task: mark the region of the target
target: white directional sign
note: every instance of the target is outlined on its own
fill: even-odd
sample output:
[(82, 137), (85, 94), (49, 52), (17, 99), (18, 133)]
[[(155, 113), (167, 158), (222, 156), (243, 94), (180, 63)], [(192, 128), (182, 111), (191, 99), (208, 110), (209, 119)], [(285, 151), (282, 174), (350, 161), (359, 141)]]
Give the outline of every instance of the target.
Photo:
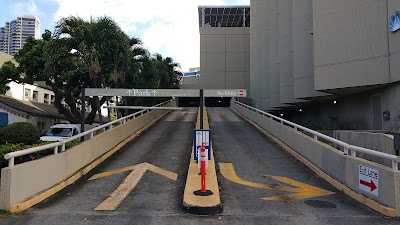
[[(85, 96), (120, 96), (143, 97), (200, 97), (200, 89), (115, 89), (93, 88), (85, 88)], [(204, 97), (246, 97), (246, 89), (204, 89)]]
[(194, 142), (193, 140), (194, 146), (194, 160), (198, 160), (198, 158), (201, 146), (202, 146), (202, 142), (204, 142), (204, 148), (205, 146), (207, 153), (208, 151), (208, 160), (210, 160), (210, 155), (211, 137), (211, 132), (210, 130), (206, 130), (202, 129), (204, 130), (194, 130), (194, 138), (193, 136)]
[(377, 169), (369, 167), (363, 165), (359, 165), (359, 188), (364, 191), (373, 195), (378, 196), (379, 196), (379, 172)]

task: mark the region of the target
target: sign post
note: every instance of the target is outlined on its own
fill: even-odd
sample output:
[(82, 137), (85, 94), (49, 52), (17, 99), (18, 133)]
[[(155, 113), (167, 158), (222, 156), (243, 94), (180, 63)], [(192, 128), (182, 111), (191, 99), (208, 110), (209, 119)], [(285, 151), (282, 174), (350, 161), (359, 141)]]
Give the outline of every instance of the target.
[(204, 120), (203, 115), (204, 99), (203, 93), (203, 89), (200, 89), (200, 129), (203, 129), (203, 118)]
[(199, 154), (202, 144), (202, 142), (204, 142), (204, 146), (207, 152), (208, 156), (208, 160), (210, 160), (210, 156), (211, 138), (211, 131), (209, 130), (200, 129), (198, 130), (194, 130), (193, 142), (194, 146), (193, 145), (194, 151), (193, 150), (194, 156), (194, 160), (197, 161), (199, 160)]

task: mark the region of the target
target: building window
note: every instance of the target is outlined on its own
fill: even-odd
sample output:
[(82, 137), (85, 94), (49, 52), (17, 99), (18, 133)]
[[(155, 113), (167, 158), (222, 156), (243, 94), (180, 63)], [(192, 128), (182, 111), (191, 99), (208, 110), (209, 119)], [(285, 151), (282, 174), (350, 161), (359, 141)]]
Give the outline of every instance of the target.
[(50, 95), (45, 93), (44, 96), (44, 103), (46, 104), (50, 104), (50, 98), (49, 100), (50, 96)]
[(31, 94), (31, 90), (26, 88), (25, 89), (25, 95), (24, 93), (25, 99), (30, 99)]
[(51, 104), (54, 105), (55, 97), (54, 95), (51, 95)]
[(38, 91), (33, 91), (32, 100), (34, 101), (38, 101)]
[(37, 122), (37, 127), (39, 130), (39, 131), (43, 133), (43, 132), (45, 129), (45, 122)]

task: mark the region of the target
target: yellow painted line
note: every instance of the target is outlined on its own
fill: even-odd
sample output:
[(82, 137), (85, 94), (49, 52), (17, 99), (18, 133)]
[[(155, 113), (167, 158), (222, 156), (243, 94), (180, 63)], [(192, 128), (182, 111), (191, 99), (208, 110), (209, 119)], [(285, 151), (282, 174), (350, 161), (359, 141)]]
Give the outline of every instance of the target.
[(297, 200), (309, 198), (325, 196), (334, 194), (334, 192), (327, 191), (323, 189), (310, 185), (285, 177), (277, 176), (270, 176), (271, 178), (287, 184), (292, 186), (297, 187), (296, 190), (297, 193), (293, 194), (289, 194), (264, 198), (261, 199), (265, 200)]
[[(87, 180), (89, 181), (93, 180), (110, 176), (116, 174), (122, 173), (127, 171), (131, 171), (135, 169), (138, 165), (134, 165), (136, 166), (131, 166), (115, 170), (101, 173), (94, 175), (90, 178)], [(140, 165), (142, 164), (138, 164)]]
[(243, 185), (256, 188), (262, 189), (275, 190), (295, 193), (293, 194), (289, 194), (274, 196), (261, 199), (266, 200), (298, 200), (308, 198), (324, 196), (334, 194), (333, 192), (330, 192), (320, 188), (297, 181), (289, 178), (277, 176), (268, 176), (271, 178), (295, 187), (288, 187), (276, 185), (271, 185), (252, 182), (243, 180), (237, 176), (232, 163), (219, 163), (220, 171), (223, 176), (227, 179), (233, 182)]
[(185, 116), (186, 114), (186, 112), (182, 112), (181, 111), (180, 116)]
[(141, 168), (145, 168), (155, 173), (157, 173), (170, 179), (176, 181), (177, 179), (178, 174), (174, 173), (169, 171), (155, 166), (147, 163), (142, 163), (140, 164), (126, 167), (111, 171), (101, 173), (94, 175), (90, 178), (87, 180), (89, 181), (106, 177), (116, 174), (122, 173), (128, 171), (134, 170), (140, 167)]
[(243, 180), (237, 176), (233, 166), (232, 163), (219, 163), (219, 166), (221, 174), (227, 179), (233, 182), (243, 185), (255, 188), (273, 190), (271, 189), (277, 190), (290, 192), (294, 192), (295, 190), (294, 188), (278, 186), (251, 182)]
[(166, 177), (172, 180), (176, 181), (178, 176), (178, 174), (174, 173), (156, 166), (146, 163), (145, 164), (147, 169), (153, 172)]
[(94, 209), (97, 210), (115, 210), (118, 206), (129, 194), (135, 187), (141, 179), (147, 170), (148, 170), (166, 177), (172, 180), (176, 181), (178, 174), (163, 169), (147, 163), (143, 163), (132, 166), (126, 167), (119, 169), (111, 171), (100, 173), (93, 176), (87, 181), (89, 181), (110, 176), (116, 174), (122, 173), (128, 171), (132, 171), (117, 188), (114, 192), (112, 192), (108, 198), (102, 202), (99, 206)]
[(138, 183), (143, 176), (147, 169), (148, 168), (142, 167), (139, 168), (131, 172), (112, 194), (97, 207), (94, 209), (98, 211), (103, 210), (115, 210), (118, 206), (128, 195), (134, 188)]

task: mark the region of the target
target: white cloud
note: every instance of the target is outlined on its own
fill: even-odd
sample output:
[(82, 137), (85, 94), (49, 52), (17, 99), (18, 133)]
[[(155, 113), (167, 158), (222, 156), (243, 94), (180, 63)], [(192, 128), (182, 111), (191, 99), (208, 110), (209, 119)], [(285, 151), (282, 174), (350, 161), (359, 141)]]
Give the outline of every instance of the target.
[[(140, 0), (51, 0), (58, 3), (59, 7), (54, 16), (55, 21), (63, 17), (72, 16), (79, 16), (85, 19), (106, 15), (112, 17), (121, 27), (126, 32), (132, 36), (138, 37), (142, 39), (146, 47), (153, 53), (160, 53), (165, 57), (169, 56), (173, 58), (175, 62), (180, 63), (182, 70), (187, 70), (191, 67), (196, 67), (200, 65), (199, 54), (199, 43), (198, 14), (197, 9), (198, 5), (224, 5), (226, 1), (222, 0)], [(237, 0), (238, 4), (245, 4), (246, 0)], [(148, 26), (143, 28), (144, 25)]]
[(15, 16), (15, 17), (25, 15), (30, 15), (41, 16), (42, 14), (42, 12), (38, 10), (37, 4), (35, 0), (30, 0), (27, 2), (20, 2), (14, 3), (11, 7), (12, 11)]

